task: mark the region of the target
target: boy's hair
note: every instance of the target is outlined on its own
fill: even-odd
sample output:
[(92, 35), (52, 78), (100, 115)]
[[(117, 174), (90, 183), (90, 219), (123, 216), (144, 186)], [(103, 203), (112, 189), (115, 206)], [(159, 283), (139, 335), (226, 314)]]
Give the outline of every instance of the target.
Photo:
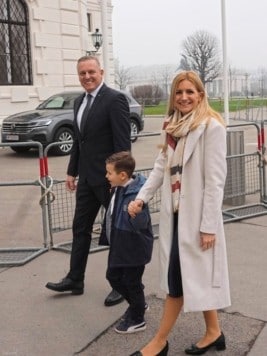
[(114, 169), (116, 173), (126, 172), (126, 173), (129, 178), (132, 177), (133, 173), (135, 169), (135, 159), (134, 159), (129, 151), (122, 151), (113, 154), (106, 159), (106, 164), (110, 164), (114, 165)]

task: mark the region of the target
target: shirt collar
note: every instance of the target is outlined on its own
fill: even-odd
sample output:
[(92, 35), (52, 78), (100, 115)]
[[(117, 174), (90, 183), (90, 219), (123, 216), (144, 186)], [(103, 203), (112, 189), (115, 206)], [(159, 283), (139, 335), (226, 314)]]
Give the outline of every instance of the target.
[(135, 179), (131, 178), (122, 186), (125, 187), (129, 185), (129, 184), (133, 182), (133, 180)]
[[(104, 83), (103, 80), (102, 82), (95, 90), (90, 93), (94, 100), (94, 98), (95, 98), (102, 87)], [(84, 93), (87, 94), (87, 93), (88, 92)]]

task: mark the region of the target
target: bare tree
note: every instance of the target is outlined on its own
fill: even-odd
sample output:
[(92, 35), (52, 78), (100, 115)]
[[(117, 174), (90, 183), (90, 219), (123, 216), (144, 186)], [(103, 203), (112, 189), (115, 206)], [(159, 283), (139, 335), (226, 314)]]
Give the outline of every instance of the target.
[(125, 90), (127, 86), (130, 82), (132, 78), (131, 73), (131, 69), (129, 68), (125, 68), (124, 66), (120, 66), (118, 62), (119, 61), (115, 61), (115, 83), (117, 87), (121, 90)]
[(204, 84), (211, 82), (221, 74), (222, 64), (220, 60), (219, 54), (219, 50), (218, 41), (216, 37), (211, 34), (203, 30), (195, 32), (193, 35), (187, 37), (185, 41), (183, 42), (182, 47), (181, 59), (179, 69), (189, 70), (190, 69), (196, 71), (199, 75)]
[(236, 77), (238, 74), (238, 70), (235, 68), (231, 67), (231, 65), (229, 65), (228, 73), (229, 81), (229, 91), (230, 97), (237, 95), (236, 87), (235, 83), (236, 79)]
[(169, 88), (171, 84), (171, 80), (174, 72), (172, 67), (170, 66), (165, 66), (162, 70), (160, 74), (161, 74), (162, 81), (165, 94), (166, 99), (167, 98), (169, 94)]
[(163, 92), (161, 88), (157, 85), (152, 85), (148, 84), (146, 85), (142, 85), (131, 88), (131, 93), (136, 100), (140, 103), (145, 106), (152, 105), (158, 105), (163, 96)]
[(160, 94), (162, 95), (163, 94), (165, 99), (168, 97), (169, 93), (169, 89), (171, 85), (172, 78), (175, 72), (175, 66), (171, 65), (164, 65), (159, 67), (156, 71), (152, 73), (151, 81), (153, 86), (157, 86), (161, 88), (164, 92)]
[(266, 95), (266, 91), (267, 77), (267, 73), (266, 68), (262, 68), (264, 67), (260, 68), (259, 68), (258, 72), (259, 84), (259, 89), (258, 91), (260, 95), (260, 96), (264, 97), (262, 96)]

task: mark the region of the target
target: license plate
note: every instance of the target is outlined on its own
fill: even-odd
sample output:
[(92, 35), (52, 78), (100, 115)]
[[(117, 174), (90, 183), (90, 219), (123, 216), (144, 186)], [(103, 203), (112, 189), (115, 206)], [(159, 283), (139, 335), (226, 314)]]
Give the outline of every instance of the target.
[(7, 141), (19, 141), (19, 135), (6, 135), (5, 138)]

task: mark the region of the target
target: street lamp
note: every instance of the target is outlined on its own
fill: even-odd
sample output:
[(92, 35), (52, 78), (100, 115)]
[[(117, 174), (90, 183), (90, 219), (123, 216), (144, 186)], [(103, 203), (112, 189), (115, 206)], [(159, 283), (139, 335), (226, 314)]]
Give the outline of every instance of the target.
[(102, 34), (100, 33), (98, 28), (96, 28), (95, 32), (91, 34), (92, 38), (92, 41), (95, 48), (95, 51), (86, 51), (87, 56), (88, 55), (92, 55), (96, 54), (102, 45), (103, 40), (102, 38)]

